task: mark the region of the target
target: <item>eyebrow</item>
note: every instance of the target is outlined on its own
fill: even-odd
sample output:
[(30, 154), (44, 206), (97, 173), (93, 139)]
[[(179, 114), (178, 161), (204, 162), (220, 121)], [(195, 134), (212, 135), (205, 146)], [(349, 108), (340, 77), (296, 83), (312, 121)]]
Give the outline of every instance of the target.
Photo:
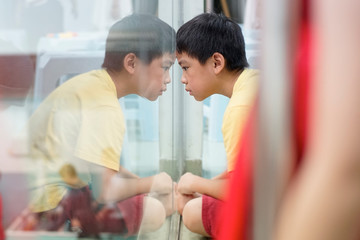
[(182, 60), (178, 61), (179, 66), (180, 65), (188, 63), (184, 60)]
[(174, 63), (174, 61), (167, 60), (163, 62), (165, 63), (163, 64), (168, 64), (173, 65)]

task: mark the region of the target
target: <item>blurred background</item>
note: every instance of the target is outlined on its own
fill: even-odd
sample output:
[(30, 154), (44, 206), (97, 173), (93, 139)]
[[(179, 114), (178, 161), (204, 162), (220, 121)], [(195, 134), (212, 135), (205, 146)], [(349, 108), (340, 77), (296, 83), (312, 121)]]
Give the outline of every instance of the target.
[[(8, 234), (8, 239), (29, 239), (38, 235), (22, 235), (21, 229), (16, 229), (16, 223), (27, 205), (27, 172), (28, 168), (25, 124), (31, 114), (45, 97), (58, 86), (77, 74), (100, 68), (104, 55), (105, 41), (109, 27), (116, 21), (132, 13), (146, 13), (155, 15), (169, 24), (176, 30), (184, 23), (200, 13), (209, 12), (223, 13), (234, 20), (242, 27), (245, 39), (247, 55), (251, 68), (259, 68), (259, 58), (261, 37), (257, 1), (235, 0), (0, 0), (0, 89), (0, 126), (1, 130), (0, 143), (0, 190), (2, 197), (3, 210), (2, 223)], [(121, 159), (121, 164), (131, 171), (141, 176), (147, 176), (163, 171), (169, 173), (176, 182), (184, 172), (188, 171), (209, 178), (226, 170), (226, 158), (221, 131), (222, 118), (228, 99), (219, 95), (211, 96), (203, 102), (197, 102), (184, 91), (184, 86), (180, 83), (181, 70), (176, 62), (171, 71), (172, 82), (163, 96), (153, 103), (136, 95), (130, 95), (120, 99), (126, 120), (126, 132)], [(172, 219), (170, 223), (162, 229), (161, 239), (172, 239), (179, 234), (179, 220)]]

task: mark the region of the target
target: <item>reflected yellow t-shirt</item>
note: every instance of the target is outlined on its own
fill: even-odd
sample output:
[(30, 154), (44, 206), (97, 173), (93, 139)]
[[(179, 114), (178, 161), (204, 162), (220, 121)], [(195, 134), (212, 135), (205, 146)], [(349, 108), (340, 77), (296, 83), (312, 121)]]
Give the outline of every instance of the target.
[(67, 186), (59, 173), (60, 169), (67, 164), (71, 164), (79, 174), (85, 185), (91, 181), (89, 170), (83, 160), (118, 171), (120, 164), (120, 157), (125, 129), (125, 120), (117, 96), (115, 85), (105, 69), (93, 71), (79, 75), (67, 81), (52, 92), (37, 109), (29, 120), (29, 148), (34, 170), (31, 181), (32, 192), (31, 197), (31, 207), (34, 212), (46, 211), (56, 207), (67, 191)]
[(248, 117), (249, 112), (254, 102), (255, 96), (257, 91), (258, 81), (258, 71), (253, 69), (244, 69), (237, 80), (233, 88), (233, 92), (225, 111), (223, 119), (222, 129), (223, 137), (227, 159), (227, 168), (228, 172), (233, 171), (235, 167), (238, 148), (238, 143), (241, 139), (241, 137), (244, 125)]

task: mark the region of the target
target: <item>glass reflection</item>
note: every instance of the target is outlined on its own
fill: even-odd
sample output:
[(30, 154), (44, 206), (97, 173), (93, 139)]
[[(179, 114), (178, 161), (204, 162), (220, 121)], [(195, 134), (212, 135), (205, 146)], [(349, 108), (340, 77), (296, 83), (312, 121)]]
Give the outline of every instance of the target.
[[(169, 71), (175, 60), (175, 30), (157, 17), (145, 14), (133, 14), (114, 23), (107, 34), (103, 33), (110, 21), (100, 27), (98, 32), (89, 33), (65, 32), (67, 27), (34, 30), (44, 20), (40, 17), (26, 21), (23, 15), (22, 23), (26, 22), (33, 29), (21, 28), (20, 32), (26, 44), (18, 44), (27, 54), (33, 70), (32, 76), (36, 68), (36, 80), (34, 86), (33, 101), (29, 101), (22, 110), (24, 115), (22, 120), (26, 125), (26, 131), (22, 130), (20, 138), (15, 132), (11, 132), (17, 138), (6, 150), (11, 149), (14, 158), (24, 169), (22, 188), (27, 190), (20, 195), (30, 199), (17, 207), (14, 217), (6, 217), (9, 235), (15, 231), (55, 231), (60, 234), (70, 233), (74, 236), (99, 237), (106, 233), (113, 233), (124, 237), (157, 230), (174, 211), (173, 196), (174, 186), (172, 178), (165, 172), (159, 173), (158, 114), (158, 97), (163, 94), (171, 80)], [(18, 1), (21, 12), (27, 11), (34, 15), (42, 15), (40, 7), (47, 9), (49, 16), (53, 11), (46, 6), (52, 1), (27, 1), (23, 3)], [(74, 17), (80, 17), (82, 9), (74, 9)], [(7, 100), (0, 103), (4, 104), (17, 99), (1, 95)], [(65, 15), (70, 6), (61, 2)], [(77, 6), (76, 2), (72, 0), (72, 7)], [(117, 18), (127, 11), (120, 11)], [(54, 24), (49, 17), (48, 25)], [(50, 4), (59, 4), (59, 0)], [(17, 33), (12, 37), (18, 39)], [(31, 82), (26, 90), (30, 90)], [(29, 79), (34, 80), (29, 73)]]

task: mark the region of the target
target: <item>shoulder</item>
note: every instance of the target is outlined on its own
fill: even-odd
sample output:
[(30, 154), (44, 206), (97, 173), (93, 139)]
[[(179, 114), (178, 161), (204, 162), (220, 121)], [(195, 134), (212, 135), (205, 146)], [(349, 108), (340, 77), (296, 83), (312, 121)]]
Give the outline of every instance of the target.
[(260, 74), (259, 70), (255, 69), (253, 69), (245, 68), (241, 74), (240, 75), (239, 79), (249, 80), (254, 81), (258, 81), (259, 76)]
[(235, 96), (238, 94), (244, 94), (244, 90), (245, 91), (255, 92), (257, 88), (258, 84), (259, 76), (259, 71), (255, 69), (251, 69), (245, 68), (247, 69), (244, 69), (238, 78), (234, 86), (233, 92), (233, 96)]

